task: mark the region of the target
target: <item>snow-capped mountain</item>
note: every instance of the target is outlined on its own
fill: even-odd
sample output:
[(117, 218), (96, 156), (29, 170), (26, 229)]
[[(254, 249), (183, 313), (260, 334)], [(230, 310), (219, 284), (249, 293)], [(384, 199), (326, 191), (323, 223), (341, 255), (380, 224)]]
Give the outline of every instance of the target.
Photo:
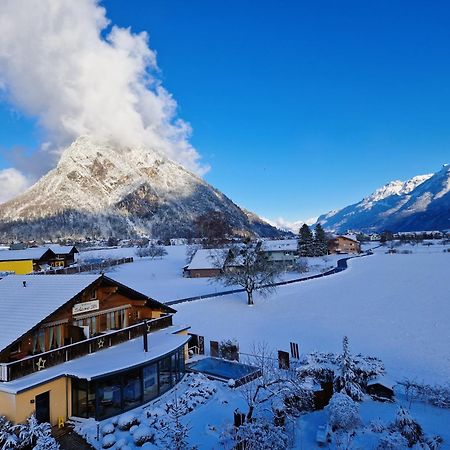
[(119, 147), (84, 136), (79, 138), (65, 150), (57, 166), (24, 193), (0, 206), (0, 236), (11, 238), (38, 238), (101, 236), (133, 236), (141, 234), (160, 237), (175, 236), (191, 236), (195, 233), (194, 222), (198, 216), (213, 211), (220, 211), (236, 232), (272, 236), (277, 235), (277, 230), (253, 214), (244, 211), (223, 194), (200, 178), (154, 151), (147, 148)]
[(395, 231), (413, 231), (450, 229), (450, 165), (444, 165), (442, 169), (434, 174), (421, 175), (404, 182), (396, 180), (383, 186), (370, 195), (359, 202), (337, 211), (330, 212), (319, 217), (318, 221), (326, 228), (341, 233), (347, 230), (376, 231), (390, 230)]

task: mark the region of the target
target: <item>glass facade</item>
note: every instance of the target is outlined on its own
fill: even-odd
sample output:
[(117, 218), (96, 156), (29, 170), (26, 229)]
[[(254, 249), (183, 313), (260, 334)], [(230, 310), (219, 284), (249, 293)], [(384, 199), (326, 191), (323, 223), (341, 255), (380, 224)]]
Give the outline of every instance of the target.
[(185, 372), (184, 346), (156, 361), (111, 376), (107, 376), (91, 381), (79, 379), (72, 379), (72, 416), (87, 418), (91, 417), (97, 420), (102, 420), (139, 406), (163, 394), (180, 381)]

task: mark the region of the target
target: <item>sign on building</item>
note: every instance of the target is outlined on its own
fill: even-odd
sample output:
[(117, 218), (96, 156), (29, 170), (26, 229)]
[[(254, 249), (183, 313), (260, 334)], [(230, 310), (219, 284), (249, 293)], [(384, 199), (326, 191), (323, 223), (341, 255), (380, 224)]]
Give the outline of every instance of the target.
[(75, 315), (93, 311), (98, 310), (99, 310), (99, 300), (94, 300), (92, 301), (91, 301), (75, 304), (73, 308), (72, 309), (72, 314)]

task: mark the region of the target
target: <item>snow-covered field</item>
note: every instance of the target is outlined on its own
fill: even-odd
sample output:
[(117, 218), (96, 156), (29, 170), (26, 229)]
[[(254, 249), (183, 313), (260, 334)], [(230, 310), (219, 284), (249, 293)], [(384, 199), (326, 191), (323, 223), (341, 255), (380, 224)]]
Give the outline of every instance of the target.
[(343, 335), (349, 336), (352, 352), (378, 356), (384, 361), (390, 376), (399, 379), (406, 377), (428, 382), (444, 382), (450, 380), (450, 288), (448, 277), (450, 273), (450, 254), (439, 251), (428, 252), (424, 251), (411, 254), (384, 254), (381, 250), (371, 256), (349, 260), (349, 270), (320, 279), (280, 287), (273, 296), (265, 299), (257, 296), (253, 308), (246, 305), (245, 294), (237, 294), (176, 305), (175, 322), (189, 323), (192, 327), (192, 332), (204, 335), (207, 341), (237, 338), (242, 352), (248, 352), (254, 343), (266, 341), (274, 350), (289, 350), (289, 341), (298, 342), (303, 354), (315, 350), (340, 352)]
[[(147, 257), (143, 258), (136, 256), (134, 248), (122, 248), (90, 251), (81, 253), (79, 259), (83, 260), (90, 259), (100, 259), (130, 257), (134, 257), (135, 262), (115, 267), (107, 274), (118, 281), (163, 302), (218, 292), (233, 289), (229, 287), (225, 287), (213, 279), (205, 278), (183, 278), (183, 268), (186, 264), (186, 246), (167, 246), (166, 249), (168, 254), (162, 258), (151, 259)], [(285, 280), (304, 277), (320, 273), (335, 266), (337, 260), (343, 256), (331, 255), (323, 258), (308, 258), (309, 272), (302, 274), (294, 272), (285, 273), (281, 279)]]
[[(446, 384), (450, 378), (450, 290), (447, 278), (450, 273), (450, 253), (442, 251), (450, 246), (434, 245), (405, 245), (396, 248), (399, 254), (386, 254), (387, 247), (376, 249), (374, 255), (351, 260), (347, 271), (319, 279), (279, 287), (275, 294), (268, 298), (255, 295), (255, 306), (247, 306), (245, 294), (234, 294), (176, 305), (175, 323), (186, 323), (192, 326), (191, 331), (205, 336), (207, 345), (209, 340), (236, 339), (242, 352), (251, 352), (254, 344), (265, 342), (274, 350), (289, 350), (289, 341), (298, 342), (302, 355), (315, 350), (341, 353), (343, 335), (349, 336), (351, 352), (380, 357), (386, 366), (388, 376), (396, 382), (408, 378), (419, 382)], [(189, 279), (181, 277), (181, 269), (185, 262), (185, 247), (167, 247), (169, 254), (162, 259), (137, 258), (136, 262), (118, 267), (108, 275), (158, 299), (169, 300), (222, 290), (222, 286), (207, 279)], [(219, 437), (232, 421), (234, 408), (245, 410), (246, 405), (240, 388), (233, 389), (217, 381), (210, 381), (215, 393), (201, 402), (179, 420), (189, 429), (189, 443), (201, 449), (222, 448)], [(354, 448), (376, 448), (380, 435), (369, 431), (369, 424), (378, 418), (385, 424), (392, 423), (399, 405), (407, 407), (413, 417), (419, 421), (428, 435), (439, 434), (445, 439), (442, 449), (450, 448), (450, 411), (419, 402), (408, 402), (400, 389), (396, 389), (396, 403), (381, 403), (366, 399), (359, 406), (362, 422), (354, 441)], [(137, 414), (141, 421), (139, 431), (155, 433), (152, 445), (146, 444), (150, 449), (164, 444), (164, 426), (170, 426), (170, 420), (162, 412), (160, 425), (151, 425), (161, 409), (175, 393), (171, 391), (151, 404), (125, 414)], [(318, 427), (328, 422), (328, 410), (323, 410), (303, 415), (295, 425), (294, 449), (317, 449), (315, 440)], [(121, 431), (115, 426), (114, 439), (133, 448), (136, 437), (133, 433)], [(309, 274), (317, 273), (337, 260), (335, 256), (325, 261), (319, 258), (309, 263), (316, 266)], [(79, 430), (88, 434), (90, 442), (96, 446), (96, 426), (88, 422)], [(187, 389), (185, 380), (176, 388), (180, 397)], [(113, 418), (101, 424), (112, 428)], [(116, 249), (117, 256), (124, 256), (124, 249)], [(145, 410), (155, 412), (142, 416)], [(152, 431), (145, 428), (147, 421)]]

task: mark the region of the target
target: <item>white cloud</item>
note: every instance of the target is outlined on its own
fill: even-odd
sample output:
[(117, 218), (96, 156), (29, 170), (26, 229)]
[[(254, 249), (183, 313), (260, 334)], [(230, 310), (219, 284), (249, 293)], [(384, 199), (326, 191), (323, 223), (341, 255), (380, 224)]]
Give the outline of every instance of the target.
[(289, 231), (297, 234), (301, 226), (306, 223), (308, 226), (315, 224), (317, 220), (317, 217), (315, 217), (304, 220), (289, 221), (281, 217), (275, 219), (263, 219), (270, 224), (282, 230)]
[(0, 170), (0, 204), (12, 198), (24, 190), (29, 186), (29, 182), (27, 178), (22, 173), (17, 170), (13, 168), (9, 168)]
[[(60, 150), (69, 144), (80, 135), (91, 135), (127, 145), (144, 145), (157, 150), (195, 172), (201, 174), (208, 170), (199, 163), (199, 155), (189, 142), (191, 127), (176, 116), (177, 105), (170, 93), (161, 85), (155, 52), (148, 46), (148, 35), (144, 33), (134, 34), (130, 30), (114, 26), (110, 28), (105, 9), (98, 4), (98, 0), (2, 0), (0, 11), (0, 88), (5, 91), (7, 99), (16, 108), (31, 116), (37, 117), (49, 144), (41, 151), (55, 164), (60, 155)], [(42, 170), (48, 169), (48, 163), (43, 165)]]

